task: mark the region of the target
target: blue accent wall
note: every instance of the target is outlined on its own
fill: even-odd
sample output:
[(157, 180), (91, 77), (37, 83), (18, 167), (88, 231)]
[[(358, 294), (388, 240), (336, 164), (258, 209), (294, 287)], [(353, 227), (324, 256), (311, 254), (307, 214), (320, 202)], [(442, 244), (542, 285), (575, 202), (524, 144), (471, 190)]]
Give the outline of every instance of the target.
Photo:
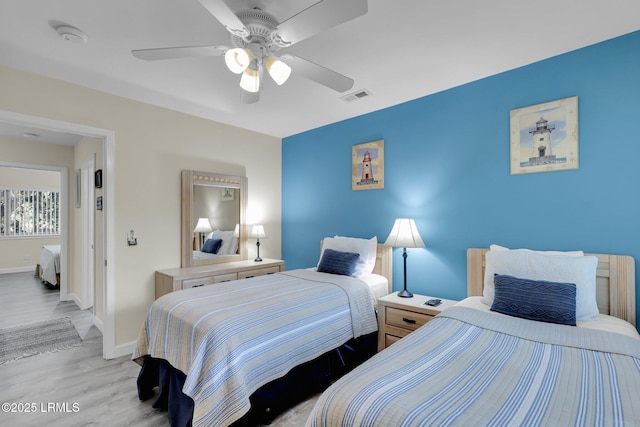
[[(282, 145), (283, 166), (282, 251), (288, 269), (309, 267), (318, 262), (320, 239), (337, 234), (367, 238), (377, 235), (380, 242), (385, 241), (396, 217), (414, 217), (427, 248), (408, 250), (408, 288), (413, 292), (460, 300), (466, 296), (466, 248), (487, 247), (491, 244), (547, 250), (575, 250), (632, 255), (636, 260), (636, 272), (640, 275), (640, 31), (614, 39), (392, 107), (285, 138)], [(578, 96), (579, 126), (579, 170), (517, 175), (510, 175), (509, 110), (574, 96)], [(385, 189), (351, 191), (351, 150), (353, 145), (384, 139), (385, 169)], [(402, 289), (403, 279), (401, 249), (394, 249), (394, 290)]]

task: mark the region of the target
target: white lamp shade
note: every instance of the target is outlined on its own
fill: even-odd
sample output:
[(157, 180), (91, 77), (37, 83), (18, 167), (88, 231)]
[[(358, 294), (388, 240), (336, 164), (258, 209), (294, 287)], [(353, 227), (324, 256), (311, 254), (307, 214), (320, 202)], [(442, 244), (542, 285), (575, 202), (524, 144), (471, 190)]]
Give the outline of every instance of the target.
[(260, 79), (259, 70), (248, 67), (243, 73), (240, 82), (240, 87), (246, 91), (254, 93), (260, 91)]
[(267, 237), (264, 231), (264, 229), (263, 225), (254, 225), (252, 228), (251, 232), (249, 237), (252, 238), (258, 239)]
[(291, 67), (282, 61), (273, 57), (274, 56), (269, 56), (265, 62), (265, 66), (269, 74), (275, 82), (279, 85), (281, 85), (286, 82), (289, 77), (291, 73)]
[(234, 48), (228, 50), (225, 54), (225, 62), (229, 70), (234, 73), (239, 74), (246, 70), (249, 65), (251, 61), (253, 56), (250, 50), (245, 48)]
[(211, 226), (208, 218), (199, 218), (195, 228), (194, 227), (193, 233), (197, 232), (204, 233), (212, 231), (212, 227)]
[(409, 248), (424, 248), (425, 245), (418, 231), (414, 220), (410, 218), (397, 218), (390, 233), (384, 244), (387, 246)]

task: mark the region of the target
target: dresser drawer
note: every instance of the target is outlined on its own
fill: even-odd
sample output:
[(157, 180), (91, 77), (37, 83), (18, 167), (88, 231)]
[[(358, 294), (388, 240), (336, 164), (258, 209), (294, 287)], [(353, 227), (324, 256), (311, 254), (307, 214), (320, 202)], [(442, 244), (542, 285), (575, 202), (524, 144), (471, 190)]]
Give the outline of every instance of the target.
[(222, 274), (211, 277), (213, 278), (213, 283), (217, 283), (226, 282), (239, 279), (238, 278), (238, 273), (230, 273), (226, 274)]
[(281, 272), (279, 266), (274, 266), (270, 267), (267, 267), (259, 269), (255, 269), (244, 271), (238, 272), (238, 279), (248, 278), (258, 276), (259, 276)]
[(386, 307), (386, 325), (394, 326), (410, 330), (414, 330), (425, 324), (435, 316), (415, 312), (398, 309), (391, 307)]
[(209, 277), (205, 277), (190, 279), (184, 279), (182, 282), (182, 289), (186, 289), (189, 288), (202, 286), (211, 284), (215, 283), (214, 281), (214, 277), (210, 276)]

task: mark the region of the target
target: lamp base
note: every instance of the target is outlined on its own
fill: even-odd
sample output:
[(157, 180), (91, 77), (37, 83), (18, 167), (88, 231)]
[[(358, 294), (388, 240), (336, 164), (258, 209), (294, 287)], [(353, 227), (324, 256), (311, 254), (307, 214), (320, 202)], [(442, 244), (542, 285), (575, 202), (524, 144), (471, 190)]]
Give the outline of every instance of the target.
[(410, 298), (413, 297), (413, 294), (407, 290), (406, 289), (398, 293), (398, 297), (406, 298)]
[(258, 238), (256, 245), (257, 249), (257, 255), (255, 259), (253, 260), (256, 262), (261, 262), (262, 260), (262, 259), (259, 254), (260, 243)]

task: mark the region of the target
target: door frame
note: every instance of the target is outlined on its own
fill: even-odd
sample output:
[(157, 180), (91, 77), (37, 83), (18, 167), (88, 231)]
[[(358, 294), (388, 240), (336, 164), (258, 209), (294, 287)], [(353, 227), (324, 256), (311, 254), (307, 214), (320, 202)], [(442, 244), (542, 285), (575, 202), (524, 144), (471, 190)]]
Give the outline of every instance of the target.
[[(103, 224), (104, 264), (104, 317), (102, 326), (103, 340), (103, 358), (110, 359), (120, 356), (123, 351), (116, 348), (115, 333), (115, 246), (114, 242), (115, 224), (115, 132), (111, 130), (98, 128), (75, 123), (56, 120), (13, 112), (0, 109), (0, 120), (14, 124), (54, 131), (71, 133), (96, 138), (102, 140), (104, 177), (103, 178)], [(66, 253), (60, 264), (66, 257)]]
[(81, 236), (82, 246), (81, 259), (82, 304), (81, 309), (87, 309), (91, 308), (95, 319), (95, 288), (96, 284), (95, 271), (95, 194), (94, 186), (95, 162), (95, 153), (93, 153), (82, 162), (81, 171), (82, 199), (85, 203), (81, 203)]

